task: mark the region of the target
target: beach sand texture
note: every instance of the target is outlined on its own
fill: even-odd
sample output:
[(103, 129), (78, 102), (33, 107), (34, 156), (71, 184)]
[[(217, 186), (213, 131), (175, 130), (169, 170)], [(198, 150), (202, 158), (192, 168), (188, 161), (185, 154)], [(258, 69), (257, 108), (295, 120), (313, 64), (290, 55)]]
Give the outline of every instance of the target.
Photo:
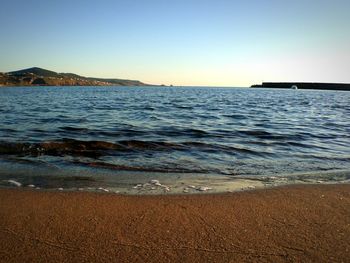
[(184, 195), (164, 196), (126, 196), (111, 194), (72, 192), (54, 192), (0, 189), (0, 262), (234, 262), (350, 262), (350, 184), (342, 185), (313, 185), (293, 186), (226, 194)]

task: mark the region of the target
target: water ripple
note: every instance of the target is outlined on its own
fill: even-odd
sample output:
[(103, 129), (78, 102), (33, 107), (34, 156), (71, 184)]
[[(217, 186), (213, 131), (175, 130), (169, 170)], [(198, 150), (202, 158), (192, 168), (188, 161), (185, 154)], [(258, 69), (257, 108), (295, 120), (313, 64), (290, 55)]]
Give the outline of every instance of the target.
[(22, 88), (0, 89), (0, 158), (37, 159), (46, 163), (63, 163), (66, 168), (80, 166), (101, 169), (154, 172), (195, 172), (229, 174), (234, 170), (235, 174), (252, 175), (316, 171), (323, 170), (350, 169), (349, 159), (350, 153), (350, 93), (331, 91), (300, 91), (257, 89), (137, 87), (44, 87), (38, 88)]

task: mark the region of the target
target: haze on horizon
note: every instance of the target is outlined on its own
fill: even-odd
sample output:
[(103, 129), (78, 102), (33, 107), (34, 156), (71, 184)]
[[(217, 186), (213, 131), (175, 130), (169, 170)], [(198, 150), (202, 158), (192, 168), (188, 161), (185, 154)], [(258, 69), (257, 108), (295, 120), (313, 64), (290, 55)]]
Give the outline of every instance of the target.
[(0, 73), (36, 66), (59, 72), (72, 72), (85, 76), (136, 79), (146, 83), (159, 84), (229, 86), (247, 86), (264, 81), (350, 82), (349, 70), (350, 66), (350, 1), (344, 0), (325, 1), (321, 0), (305, 0), (285, 1), (271, 0), (263, 1), (255, 0), (245, 1), (223, 0), (213, 1), (205, 0), (169, 1), (153, 0), (115, 1), (103, 0), (99, 1), (81, 0), (74, 1), (60, 0), (47, 1), (41, 0), (5, 0), (1, 2), (0, 21), (2, 27), (0, 57)]

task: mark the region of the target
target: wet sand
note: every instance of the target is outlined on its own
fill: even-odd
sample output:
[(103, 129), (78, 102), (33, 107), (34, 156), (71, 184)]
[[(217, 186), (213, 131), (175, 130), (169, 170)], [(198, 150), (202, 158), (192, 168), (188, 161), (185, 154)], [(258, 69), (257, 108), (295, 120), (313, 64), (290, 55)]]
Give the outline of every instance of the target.
[(124, 196), (112, 194), (69, 192), (50, 192), (0, 189), (0, 262), (234, 262), (349, 262), (350, 250), (350, 184), (342, 185), (313, 185), (293, 186), (226, 194), (154, 196)]

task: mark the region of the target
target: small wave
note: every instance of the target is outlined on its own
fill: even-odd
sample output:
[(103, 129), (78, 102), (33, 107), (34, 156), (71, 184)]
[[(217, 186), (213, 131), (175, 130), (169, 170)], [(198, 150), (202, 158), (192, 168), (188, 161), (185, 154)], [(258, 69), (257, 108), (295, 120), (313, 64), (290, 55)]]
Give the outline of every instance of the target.
[(340, 157), (341, 156), (337, 156), (327, 155), (329, 156), (318, 154), (296, 154), (296, 156), (307, 159), (316, 160), (333, 161), (339, 161), (346, 162), (350, 162), (350, 156), (346, 154)]
[(9, 128), (0, 128), (1, 133), (2, 132), (9, 133), (16, 133), (17, 131), (17, 130)]
[(90, 131), (89, 130), (88, 135), (95, 136), (103, 136), (110, 137), (114, 138), (120, 136), (131, 137), (147, 135), (149, 133), (146, 131), (137, 130), (129, 129), (119, 129), (115, 131)]
[(227, 114), (222, 116), (224, 117), (236, 120), (242, 120), (247, 119), (247, 116), (246, 116), (239, 114), (233, 114), (229, 115)]
[(256, 155), (263, 155), (268, 153), (260, 152), (259, 152), (246, 148), (232, 146), (228, 146), (216, 144), (209, 144), (198, 142), (185, 142), (180, 145), (183, 145), (192, 148), (196, 148), (201, 150), (208, 151), (224, 152), (229, 153), (246, 153)]
[(194, 108), (192, 106), (188, 106), (179, 105), (175, 106), (176, 108), (181, 109), (191, 110)]
[(167, 150), (171, 149), (174, 150), (184, 148), (179, 144), (164, 142), (129, 140), (120, 141), (116, 143), (114, 143), (103, 141), (83, 141), (71, 139), (62, 139), (64, 140), (39, 143), (20, 143), (0, 142), (0, 154), (5, 155), (51, 155), (56, 156), (71, 155), (91, 157), (96, 157), (108, 154), (109, 151), (122, 151), (145, 150)]
[(164, 168), (160, 167), (156, 167), (136, 166), (130, 166), (124, 165), (114, 164), (103, 162), (74, 162), (81, 165), (83, 165), (94, 168), (99, 168), (115, 170), (122, 171), (135, 171), (144, 172), (175, 173), (208, 173), (208, 170), (204, 169), (192, 169), (181, 167), (183, 168), (171, 167)]
[(123, 146), (128, 149), (138, 149), (136, 150), (145, 149), (152, 150), (171, 149), (181, 149), (181, 145), (173, 143), (165, 142), (146, 141), (132, 140), (125, 140), (123, 141), (119, 141), (119, 143), (118, 144)]
[(169, 128), (165, 128), (161, 130), (154, 132), (158, 135), (163, 136), (177, 136), (175, 137), (181, 136), (193, 138), (200, 138), (209, 137), (211, 136), (210, 133), (202, 130), (196, 129), (187, 129)]
[(81, 141), (69, 139), (65, 139), (61, 141), (57, 141), (38, 143), (18, 143), (0, 142), (0, 154), (7, 155), (51, 155), (55, 156), (66, 155), (77, 155), (89, 157), (96, 157), (102, 154), (99, 152), (104, 150), (119, 149), (123, 147), (116, 144), (100, 141)]
[(86, 132), (90, 130), (86, 128), (76, 127), (69, 126), (66, 126), (58, 128), (65, 131), (81, 132)]
[(240, 135), (251, 136), (255, 137), (259, 139), (276, 140), (303, 140), (304, 138), (305, 137), (301, 134), (286, 134), (272, 133), (262, 130), (239, 130), (238, 132)]
[(262, 151), (257, 151), (252, 149), (229, 145), (213, 144), (201, 142), (188, 141), (182, 142), (147, 141), (135, 140), (123, 140), (115, 142), (115, 143), (103, 141), (83, 141), (71, 139), (63, 139), (59, 141), (53, 141), (38, 143), (20, 143), (0, 142), (0, 155), (16, 155), (23, 156), (27, 155), (36, 156), (42, 155), (61, 156), (81, 156), (85, 157), (96, 158), (107, 155), (112, 155), (117, 152), (150, 151), (188, 151), (192, 150), (212, 153), (213, 152), (231, 154), (237, 154), (237, 153), (254, 155), (259, 156), (263, 156), (270, 153)]

